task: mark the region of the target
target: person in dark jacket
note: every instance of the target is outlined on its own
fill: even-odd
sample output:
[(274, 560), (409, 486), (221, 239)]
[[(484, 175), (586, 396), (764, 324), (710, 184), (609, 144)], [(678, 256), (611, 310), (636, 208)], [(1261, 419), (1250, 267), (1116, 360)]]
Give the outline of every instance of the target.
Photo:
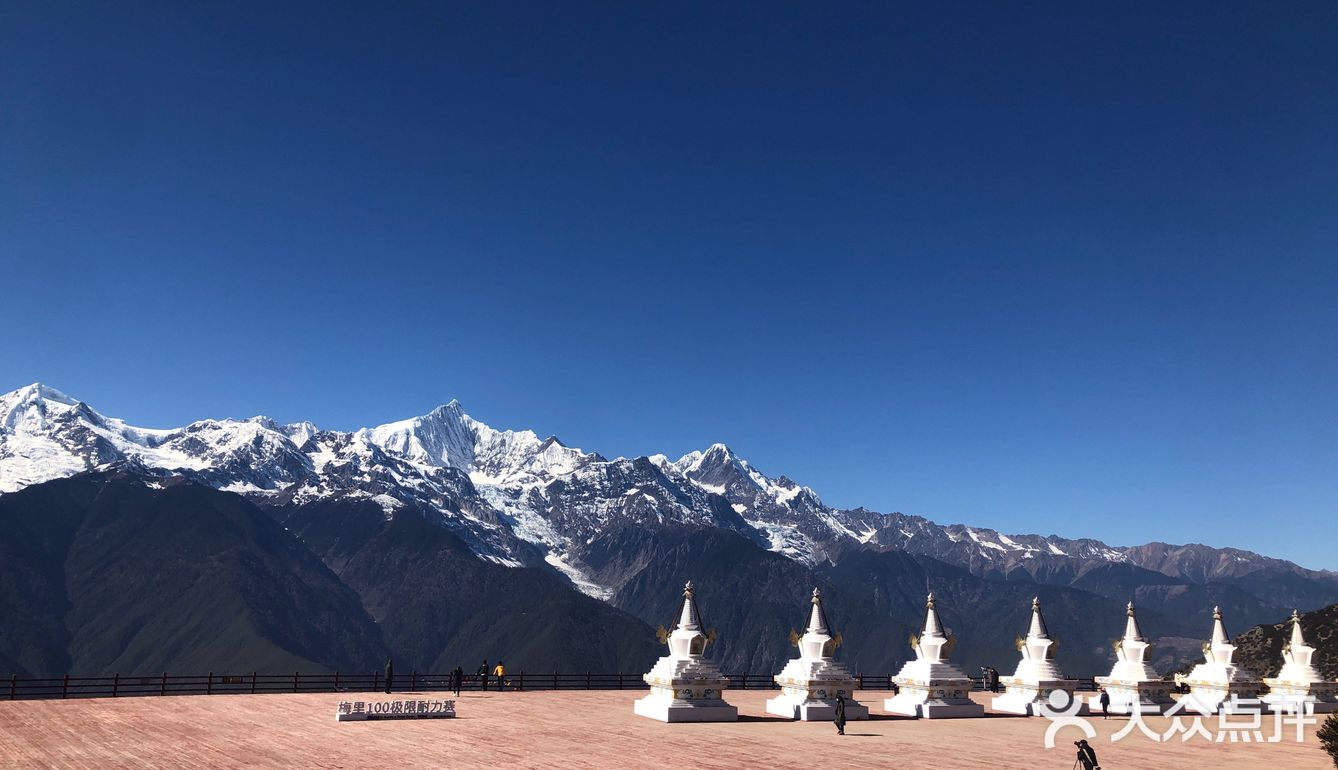
[(835, 707), (834, 723), (838, 731), (838, 735), (844, 735), (844, 729), (846, 724), (845, 705), (845, 699), (843, 695), (838, 694)]
[(385, 677), (385, 694), (391, 694), (393, 687), (394, 670), (392, 660), (389, 657), (386, 662), (384, 671)]
[(1103, 720), (1108, 718), (1109, 710), (1111, 700), (1109, 694), (1105, 688), (1101, 688), (1099, 696), (1099, 702), (1102, 712)]
[(1084, 770), (1100, 770), (1096, 754), (1086, 740), (1081, 740), (1074, 743), (1077, 747), (1077, 760), (1081, 765)]
[(483, 691), (487, 691), (490, 670), (486, 659), (485, 658), (478, 670), (477, 675)]
[(452, 672), (452, 684), (454, 693), (457, 697), (460, 695), (463, 678), (463, 669), (458, 665)]

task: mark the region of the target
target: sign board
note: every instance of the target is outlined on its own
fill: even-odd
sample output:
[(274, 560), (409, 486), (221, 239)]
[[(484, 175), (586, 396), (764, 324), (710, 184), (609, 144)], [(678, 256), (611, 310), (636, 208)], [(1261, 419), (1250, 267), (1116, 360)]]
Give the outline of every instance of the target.
[(337, 721), (358, 721), (392, 719), (447, 718), (456, 717), (455, 700), (429, 700), (399, 699), (397, 700), (365, 701), (342, 701), (337, 705), (336, 717)]

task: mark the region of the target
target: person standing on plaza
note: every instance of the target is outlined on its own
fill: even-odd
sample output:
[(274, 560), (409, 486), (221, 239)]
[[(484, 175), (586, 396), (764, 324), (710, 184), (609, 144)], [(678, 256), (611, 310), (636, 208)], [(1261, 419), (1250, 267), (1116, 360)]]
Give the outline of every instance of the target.
[(477, 676), (483, 691), (487, 691), (488, 687), (489, 669), (488, 662), (485, 658), (477, 671)]
[(1103, 720), (1108, 718), (1110, 702), (1111, 702), (1110, 695), (1104, 687), (1100, 689), (1099, 699), (1099, 703), (1101, 707)]
[(384, 671), (385, 681), (385, 694), (391, 694), (393, 687), (394, 672), (392, 659), (388, 658), (386, 662)]
[(458, 697), (460, 695), (463, 678), (463, 669), (458, 665), (453, 671), (451, 677), (454, 694)]
[(845, 705), (846, 706), (844, 695), (838, 694), (835, 707), (834, 723), (838, 731), (838, 735), (844, 735), (844, 730), (846, 723)]
[(497, 687), (498, 691), (502, 691), (504, 689), (505, 681), (505, 669), (504, 664), (500, 659), (493, 672), (493, 673), (497, 681)]

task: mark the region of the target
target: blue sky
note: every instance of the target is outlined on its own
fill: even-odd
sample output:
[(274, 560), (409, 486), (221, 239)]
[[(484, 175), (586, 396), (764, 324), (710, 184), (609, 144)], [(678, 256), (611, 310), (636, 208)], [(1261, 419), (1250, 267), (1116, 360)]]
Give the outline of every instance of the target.
[(677, 454), (722, 440), (770, 474), (788, 474), (833, 502), (1018, 532), (1235, 545), (1331, 569), (1338, 489), (1338, 63), (1333, 44), (1338, 4), (1265, 3), (587, 4), (350, 4), (1, 2), (0, 33), (0, 391), (41, 380), (139, 425), (261, 413), (343, 429), (415, 415), (452, 398), (495, 427), (529, 427), (606, 455)]

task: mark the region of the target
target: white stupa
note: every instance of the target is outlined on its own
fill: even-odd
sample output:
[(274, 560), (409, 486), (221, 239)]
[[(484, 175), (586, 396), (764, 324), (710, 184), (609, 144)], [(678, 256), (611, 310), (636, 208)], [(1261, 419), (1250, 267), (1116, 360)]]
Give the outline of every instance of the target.
[(840, 642), (832, 633), (823, 608), (819, 590), (814, 588), (811, 599), (808, 626), (803, 636), (798, 639), (799, 657), (790, 660), (774, 680), (782, 689), (782, 693), (766, 702), (766, 712), (804, 721), (829, 721), (833, 719), (838, 696), (845, 697), (845, 718), (850, 721), (868, 719), (868, 708), (854, 700), (856, 681), (844, 664), (832, 659)]
[(634, 702), (634, 714), (667, 722), (737, 721), (737, 708), (726, 703), (722, 698), (728, 682), (715, 663), (704, 658), (703, 654), (709, 639), (703, 628), (696, 604), (691, 581), (685, 585), (678, 625), (666, 638), (670, 653), (659, 659), (653, 668), (643, 678), (650, 686), (650, 693)]
[(970, 678), (947, 658), (956, 641), (944, 634), (935, 605), (935, 597), (931, 592), (927, 598), (925, 623), (920, 636), (911, 640), (917, 658), (906, 663), (894, 680), (898, 688), (898, 694), (884, 702), (884, 710), (892, 713), (929, 718), (981, 717), (985, 709), (969, 697), (973, 684)]
[(1226, 632), (1219, 607), (1214, 607), (1212, 637), (1203, 648), (1205, 662), (1197, 665), (1183, 681), (1190, 687), (1186, 709), (1207, 715), (1221, 712), (1259, 711), (1258, 704), (1233, 704), (1232, 695), (1239, 699), (1258, 699), (1261, 686), (1257, 678), (1248, 672), (1234, 665), (1233, 660), (1236, 648), (1231, 642)]
[[(1170, 694), (1172, 683), (1164, 680), (1146, 660), (1152, 645), (1142, 633), (1137, 621), (1133, 602), (1128, 602), (1124, 637), (1115, 642), (1116, 661), (1109, 676), (1095, 678), (1098, 685), (1105, 689), (1110, 698), (1109, 711), (1116, 714), (1128, 714), (1135, 711), (1146, 714), (1161, 713), (1175, 703)], [(1089, 699), (1090, 709), (1100, 710), (1099, 692)]]
[[(1026, 638), (1018, 641), (1021, 659), (1013, 677), (1000, 677), (1000, 683), (1005, 686), (1005, 693), (992, 699), (992, 710), (1024, 715), (1039, 714), (1042, 706), (1059, 711), (1065, 710), (1073, 701), (1077, 680), (1066, 679), (1054, 660), (1058, 642), (1050, 638), (1040, 607), (1039, 598), (1033, 598), (1031, 624)], [(1050, 698), (1055, 691), (1067, 692), (1067, 697)], [(1085, 707), (1079, 706), (1078, 713), (1085, 712)]]
[(1284, 665), (1276, 677), (1263, 679), (1270, 691), (1261, 699), (1276, 711), (1295, 711), (1312, 710), (1316, 713), (1326, 713), (1338, 710), (1338, 682), (1325, 681), (1311, 662), (1316, 649), (1307, 644), (1303, 636), (1299, 614), (1294, 610), (1291, 618), (1292, 628), (1290, 639), (1284, 646), (1282, 653)]

